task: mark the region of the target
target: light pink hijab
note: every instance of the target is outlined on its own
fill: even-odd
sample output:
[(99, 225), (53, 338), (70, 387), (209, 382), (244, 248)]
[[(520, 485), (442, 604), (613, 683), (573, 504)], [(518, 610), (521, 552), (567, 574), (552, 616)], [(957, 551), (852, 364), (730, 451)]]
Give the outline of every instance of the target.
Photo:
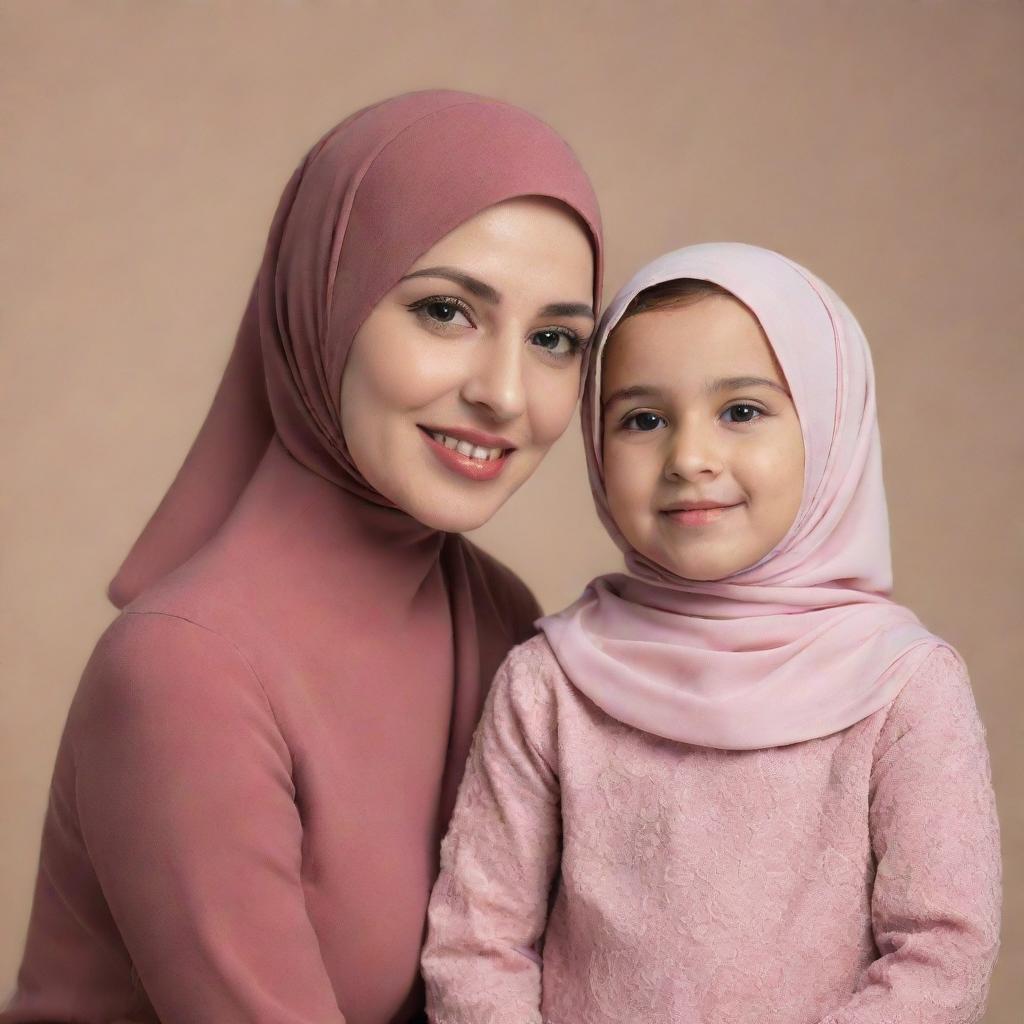
[[(777, 253), (738, 243), (693, 245), (661, 257), (642, 269), (616, 296), (604, 316), (589, 357), (582, 416), (591, 484), (599, 515), (625, 556), (629, 573), (597, 577), (573, 606), (540, 622), (560, 664), (576, 686), (615, 719), (654, 734), (687, 743), (727, 749), (748, 749), (783, 745), (829, 735), (855, 723), (890, 703), (928, 654), (943, 642), (929, 633), (909, 610), (891, 601), (892, 573), (872, 366), (867, 342), (855, 318), (831, 289), (806, 270)], [(650, 286), (682, 277), (710, 281), (732, 292), (755, 313), (784, 371), (801, 424), (805, 453), (804, 493), (796, 520), (779, 545), (754, 565), (720, 581), (696, 582), (679, 578), (632, 549), (611, 518), (605, 494), (601, 460), (601, 363), (606, 340), (634, 296)]]

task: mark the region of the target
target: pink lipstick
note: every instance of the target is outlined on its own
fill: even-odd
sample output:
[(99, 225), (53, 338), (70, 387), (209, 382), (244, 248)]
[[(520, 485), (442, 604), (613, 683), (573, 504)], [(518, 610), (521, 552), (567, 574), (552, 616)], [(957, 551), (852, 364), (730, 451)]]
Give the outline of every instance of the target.
[(495, 479), (502, 471), (515, 448), (504, 438), (469, 429), (457, 428), (439, 428), (420, 426), (421, 433), (432, 453), (444, 467), (468, 479), (481, 482)]

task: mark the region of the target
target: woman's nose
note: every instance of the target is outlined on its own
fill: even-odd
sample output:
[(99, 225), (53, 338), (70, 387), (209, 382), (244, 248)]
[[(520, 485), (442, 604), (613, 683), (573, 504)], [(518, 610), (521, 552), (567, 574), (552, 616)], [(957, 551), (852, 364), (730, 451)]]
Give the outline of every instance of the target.
[(526, 407), (525, 370), (524, 359), (526, 347), (519, 336), (495, 338), (493, 344), (481, 346), (470, 372), (461, 389), (463, 399), (470, 404), (483, 409), (496, 421), (509, 421), (522, 414)]
[(704, 479), (711, 479), (722, 473), (722, 455), (713, 429), (695, 425), (679, 426), (672, 434), (664, 466), (664, 475), (667, 480), (694, 482)]

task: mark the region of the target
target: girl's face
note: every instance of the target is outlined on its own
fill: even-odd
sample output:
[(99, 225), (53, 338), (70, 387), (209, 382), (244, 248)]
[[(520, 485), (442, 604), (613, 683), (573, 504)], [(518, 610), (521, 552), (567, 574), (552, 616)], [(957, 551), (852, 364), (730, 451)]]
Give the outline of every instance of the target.
[(802, 500), (804, 455), (800, 425), (786, 382), (757, 320), (740, 301), (723, 296), (703, 298), (691, 305), (631, 315), (616, 330), (604, 356), (602, 387), (604, 475), (609, 509), (622, 534), (639, 553), (682, 578), (698, 581), (719, 580), (754, 564), (780, 542), (794, 521)]
[(594, 329), (592, 247), (583, 227), (559, 202), (528, 196), (496, 204), (465, 222), (426, 252), (374, 309), (355, 336), (342, 381), (342, 426), (349, 452), (363, 476), (378, 491), (418, 521), (441, 531), (460, 532), (482, 526), (530, 475), (570, 422), (578, 394), (581, 348)]

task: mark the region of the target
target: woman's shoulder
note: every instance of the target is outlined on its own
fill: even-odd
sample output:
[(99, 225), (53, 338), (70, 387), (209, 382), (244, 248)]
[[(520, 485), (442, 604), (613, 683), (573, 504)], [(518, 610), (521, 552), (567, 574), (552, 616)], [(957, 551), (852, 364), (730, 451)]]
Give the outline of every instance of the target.
[[(62, 742), (73, 772), (65, 777), (66, 797), (94, 824), (106, 821), (108, 810), (133, 823), (151, 823), (157, 830), (172, 827), (187, 833), (201, 820), (215, 830), (240, 793), (281, 792), (288, 800), (294, 791), (291, 748), (254, 673), (234, 644), (202, 624), (168, 613), (124, 611), (103, 634), (86, 668), (73, 701)], [(266, 810), (249, 802), (249, 812), (258, 817)]]
[(200, 622), (172, 612), (133, 608), (122, 612), (103, 633), (84, 671), (71, 710), (69, 726), (99, 728), (105, 724), (113, 728), (133, 723), (186, 722), (189, 714), (224, 714), (229, 708), (266, 713), (270, 708), (256, 673), (240, 649), (231, 640)]

